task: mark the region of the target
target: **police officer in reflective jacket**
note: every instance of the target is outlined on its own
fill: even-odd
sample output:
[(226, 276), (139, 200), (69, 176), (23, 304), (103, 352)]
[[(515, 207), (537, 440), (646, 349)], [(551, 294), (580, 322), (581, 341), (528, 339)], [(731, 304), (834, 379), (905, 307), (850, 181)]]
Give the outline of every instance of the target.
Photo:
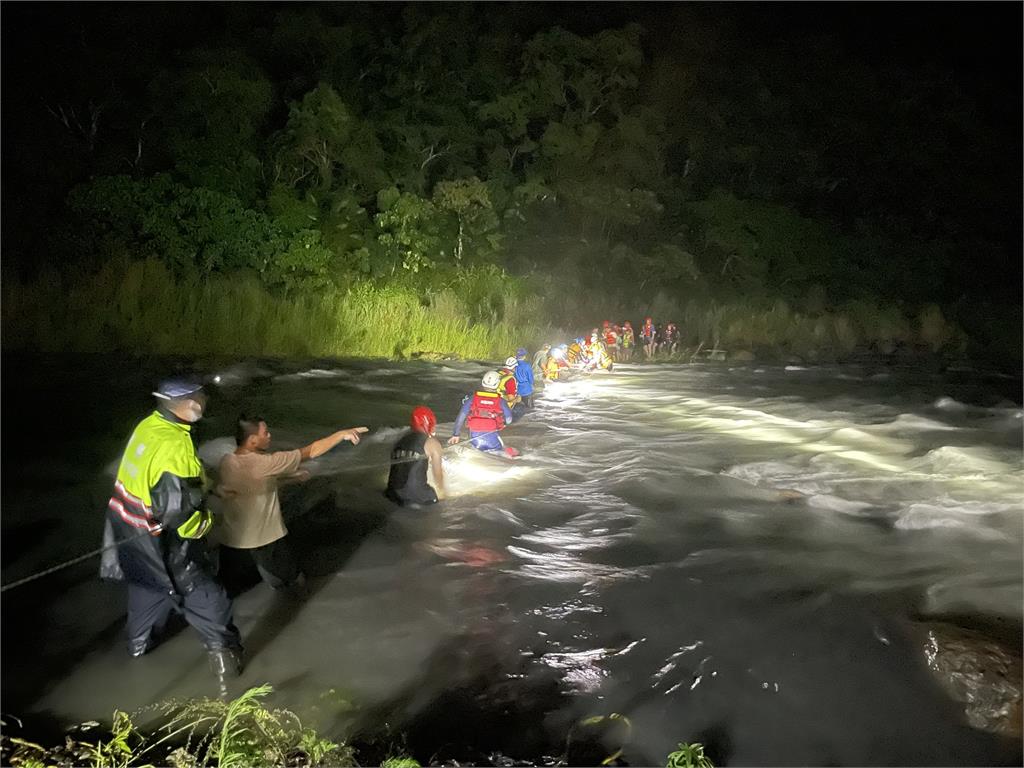
[(201, 418), (207, 401), (200, 382), (190, 379), (175, 379), (162, 382), (155, 393), (159, 407), (135, 427), (119, 466), (113, 494), (108, 503), (103, 543), (120, 545), (104, 550), (100, 578), (126, 582), (128, 590), (127, 626), (129, 654), (137, 658), (153, 648), (172, 611), (180, 612), (200, 635), (224, 693), (226, 677), (241, 673), (242, 653), (240, 635), (232, 620), (232, 602), (215, 578), (203, 539), (213, 520), (204, 506), (205, 474), (196, 453), (191, 426)]

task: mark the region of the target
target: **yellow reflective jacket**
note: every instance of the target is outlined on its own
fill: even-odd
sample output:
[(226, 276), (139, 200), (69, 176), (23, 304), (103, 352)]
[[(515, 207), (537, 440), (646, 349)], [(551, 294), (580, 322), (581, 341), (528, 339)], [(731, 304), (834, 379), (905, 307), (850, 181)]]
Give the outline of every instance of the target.
[(191, 425), (178, 421), (171, 415), (155, 411), (138, 424), (129, 441), (118, 469), (113, 493), (108, 503), (104, 544), (128, 541), (104, 551), (100, 571), (101, 578), (123, 580), (160, 591), (187, 592), (209, 577), (210, 567), (201, 538), (212, 526), (212, 516), (203, 507), (203, 492), (206, 479), (192, 440)]
[(165, 473), (184, 479), (196, 479), (201, 488), (206, 482), (204, 470), (196, 454), (191, 434), (191, 425), (169, 420), (156, 410), (135, 428), (118, 469), (114, 494), (108, 504), (127, 524), (154, 532), (158, 525), (174, 526), (180, 535), (186, 538), (199, 538), (208, 531), (212, 520), (204, 510), (196, 510), (184, 520), (179, 520), (180, 510), (163, 510), (158, 521), (154, 515), (152, 493)]

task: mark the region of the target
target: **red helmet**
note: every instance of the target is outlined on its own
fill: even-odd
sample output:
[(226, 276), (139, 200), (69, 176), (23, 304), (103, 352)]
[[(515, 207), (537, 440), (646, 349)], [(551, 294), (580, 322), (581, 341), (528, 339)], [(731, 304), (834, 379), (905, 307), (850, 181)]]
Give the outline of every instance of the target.
[(434, 412), (428, 407), (421, 405), (415, 407), (412, 412), (411, 419), (411, 426), (414, 431), (422, 432), (430, 436), (435, 431), (436, 423), (436, 418)]

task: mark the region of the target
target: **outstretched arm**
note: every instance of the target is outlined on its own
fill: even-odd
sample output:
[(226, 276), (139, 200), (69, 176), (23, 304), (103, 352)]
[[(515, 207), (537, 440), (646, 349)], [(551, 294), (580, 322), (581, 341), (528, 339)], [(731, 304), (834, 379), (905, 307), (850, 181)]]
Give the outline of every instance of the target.
[(471, 403), (471, 398), (467, 397), (463, 402), (462, 406), (454, 424), (452, 436), (448, 441), (450, 445), (459, 443), (460, 435), (463, 426), (468, 415)]
[(348, 441), (354, 444), (358, 444), (360, 440), (359, 435), (368, 431), (367, 427), (360, 427), (340, 430), (326, 437), (320, 439), (300, 449), (302, 460), (317, 458), (329, 451), (341, 442)]

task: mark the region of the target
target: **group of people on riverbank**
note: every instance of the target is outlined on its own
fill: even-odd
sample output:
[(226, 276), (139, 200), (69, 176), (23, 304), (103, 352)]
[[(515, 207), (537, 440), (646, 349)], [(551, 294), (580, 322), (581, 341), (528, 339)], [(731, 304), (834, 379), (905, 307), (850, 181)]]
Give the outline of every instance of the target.
[(555, 380), (566, 370), (611, 370), (614, 363), (634, 361), (640, 353), (649, 361), (657, 353), (674, 354), (680, 352), (680, 332), (675, 322), (669, 322), (660, 327), (654, 324), (651, 317), (646, 317), (637, 334), (628, 320), (621, 325), (604, 320), (600, 329), (595, 327), (587, 334), (576, 337), (572, 342), (555, 345), (544, 345), (534, 358), (534, 367), (545, 380)]
[[(660, 326), (656, 325), (650, 317), (646, 317), (640, 329), (639, 338), (644, 357), (649, 360), (657, 353), (674, 354), (678, 353), (680, 349), (680, 333), (676, 324), (670, 321)], [(628, 352), (628, 357), (632, 359), (634, 352)], [(633, 330), (629, 328), (630, 336)], [(628, 320), (624, 325), (629, 326)]]

